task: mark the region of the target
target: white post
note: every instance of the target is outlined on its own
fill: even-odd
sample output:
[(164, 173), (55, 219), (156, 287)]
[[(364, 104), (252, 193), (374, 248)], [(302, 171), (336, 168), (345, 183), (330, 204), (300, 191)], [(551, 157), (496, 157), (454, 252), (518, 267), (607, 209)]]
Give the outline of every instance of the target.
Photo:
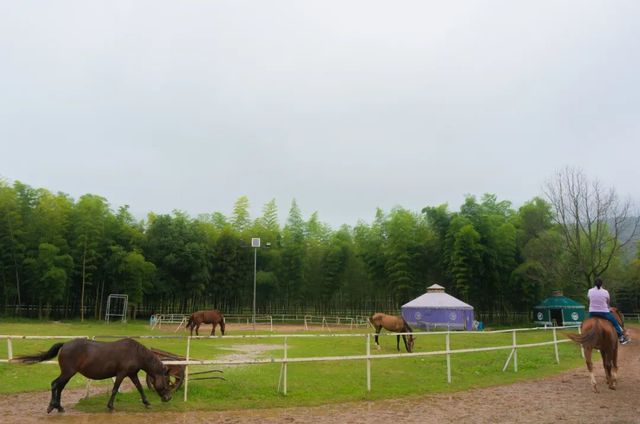
[[(184, 398), (183, 399), (185, 403), (187, 401), (188, 393), (188, 380), (189, 366), (185, 364), (185, 373), (184, 394)], [(186, 360), (189, 361), (190, 357), (190, 346), (191, 336), (187, 336), (187, 345), (186, 356)]]
[(556, 327), (554, 327), (553, 330), (554, 346), (556, 361), (559, 365), (559, 356), (557, 340)]
[[(585, 358), (584, 349), (583, 345), (581, 343), (581, 355), (583, 359)], [(581, 334), (581, 327), (582, 326), (578, 327), (578, 333)]]
[(10, 362), (13, 358), (12, 341), (12, 339), (11, 338), (7, 338), (7, 345), (8, 359)]
[(446, 349), (445, 349), (447, 353), (446, 355), (447, 371), (447, 382), (451, 384), (451, 356), (449, 352), (450, 350), (450, 332), (447, 332), (446, 337)]
[(367, 333), (366, 345), (367, 365), (366, 369), (367, 373), (367, 391), (370, 392), (371, 390), (371, 361), (370, 357), (371, 357), (370, 343), (371, 339), (371, 335)]
[(514, 372), (518, 372), (518, 358), (516, 336), (516, 330), (514, 330), (512, 336), (513, 352), (514, 368)]
[[(253, 331), (255, 331), (256, 317), (256, 280), (257, 258), (257, 248), (254, 248), (254, 269), (253, 290), (253, 304), (252, 321), (252, 325)], [(253, 244), (253, 239), (252, 242)]]
[(287, 364), (288, 352), (287, 354), (288, 347), (287, 340), (287, 336), (285, 336), (284, 339), (284, 352), (283, 373), (283, 390), (285, 397), (287, 394)]

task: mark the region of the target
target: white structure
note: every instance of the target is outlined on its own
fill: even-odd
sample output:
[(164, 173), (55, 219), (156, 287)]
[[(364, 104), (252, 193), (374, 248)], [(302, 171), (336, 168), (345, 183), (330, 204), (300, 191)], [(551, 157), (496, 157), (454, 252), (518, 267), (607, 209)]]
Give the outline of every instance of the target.
[(111, 317), (120, 317), (122, 322), (127, 322), (127, 317), (128, 295), (122, 294), (109, 294), (107, 302), (105, 316), (105, 321), (109, 322)]
[(418, 328), (431, 329), (436, 328), (459, 329), (473, 330), (474, 312), (472, 306), (446, 293), (445, 288), (437, 284), (435, 284), (427, 288), (427, 293), (424, 294), (402, 306), (402, 317), (410, 324), (416, 325)]

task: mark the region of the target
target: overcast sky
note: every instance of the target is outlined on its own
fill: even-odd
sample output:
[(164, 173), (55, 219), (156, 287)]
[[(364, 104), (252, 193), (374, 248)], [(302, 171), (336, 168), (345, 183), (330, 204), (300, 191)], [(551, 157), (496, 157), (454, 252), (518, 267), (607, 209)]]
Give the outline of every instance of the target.
[(398, 205), (415, 211), (447, 202), (456, 211), (467, 194), (493, 193), (517, 206), (541, 193), (544, 182), (563, 166), (581, 167), (588, 175), (616, 188), (621, 195), (640, 200), (640, 1), (349, 1), (212, 0), (208, 1), (26, 1), (0, 0), (0, 177), (70, 194), (75, 199), (86, 193), (102, 195), (116, 208), (127, 203), (138, 217), (180, 209), (194, 215), (216, 211), (230, 215), (235, 201), (244, 194), (249, 198), (254, 219), (268, 200), (276, 199), (282, 221), (286, 218), (292, 199), (296, 198), (305, 218), (316, 210), (321, 220), (334, 226), (372, 220), (377, 206), (387, 211)]

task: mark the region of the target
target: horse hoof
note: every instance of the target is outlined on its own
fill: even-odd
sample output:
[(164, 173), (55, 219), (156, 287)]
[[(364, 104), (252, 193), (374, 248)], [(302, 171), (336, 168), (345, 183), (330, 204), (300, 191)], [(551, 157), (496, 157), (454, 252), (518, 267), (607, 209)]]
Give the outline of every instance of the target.
[(47, 409), (47, 413), (49, 413), (55, 408), (51, 405), (49, 405)]
[(57, 408), (59, 413), (64, 413), (65, 411), (66, 410), (62, 407), (60, 406)]
[(596, 386), (593, 386), (593, 392), (595, 393), (599, 393), (599, 391)]

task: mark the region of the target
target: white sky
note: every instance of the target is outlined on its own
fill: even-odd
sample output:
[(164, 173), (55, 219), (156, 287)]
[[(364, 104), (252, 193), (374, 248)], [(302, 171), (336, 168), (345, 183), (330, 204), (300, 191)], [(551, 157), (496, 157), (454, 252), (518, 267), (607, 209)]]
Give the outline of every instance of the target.
[(283, 221), (295, 197), (305, 217), (318, 210), (320, 219), (334, 226), (372, 220), (377, 206), (387, 211), (398, 205), (414, 210), (447, 202), (456, 211), (467, 194), (493, 193), (517, 206), (541, 193), (544, 182), (565, 165), (581, 167), (588, 175), (616, 188), (621, 195), (639, 199), (640, 103), (640, 1), (352, 1), (348, 0), (70, 1), (0, 0), (0, 176), (77, 197), (88, 192), (106, 197), (114, 208), (127, 203), (138, 217), (180, 209), (192, 215), (220, 210), (229, 216), (237, 197), (248, 195), (254, 219), (268, 200), (275, 198)]

